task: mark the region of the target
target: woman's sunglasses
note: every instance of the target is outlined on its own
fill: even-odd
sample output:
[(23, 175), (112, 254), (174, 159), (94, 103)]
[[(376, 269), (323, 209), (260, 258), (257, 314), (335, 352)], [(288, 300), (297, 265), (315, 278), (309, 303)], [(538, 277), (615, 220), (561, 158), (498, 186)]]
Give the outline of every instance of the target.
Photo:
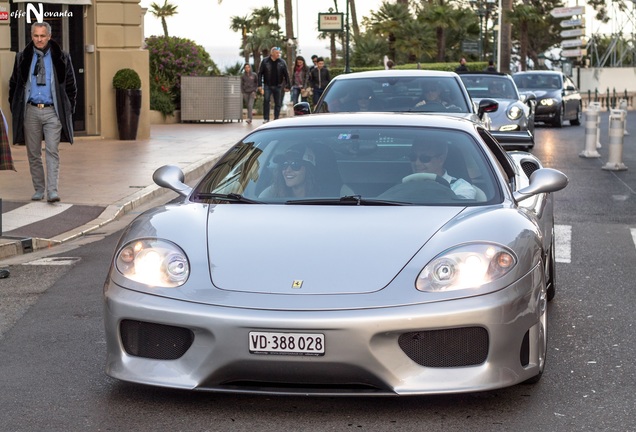
[(285, 161), (279, 164), (280, 168), (284, 171), (285, 170), (289, 167), (290, 168), (294, 171), (298, 171), (304, 166), (302, 162), (300, 161)]
[(411, 154), (409, 157), (412, 163), (418, 160), (422, 163), (429, 163), (432, 159), (441, 156), (439, 155), (423, 155)]

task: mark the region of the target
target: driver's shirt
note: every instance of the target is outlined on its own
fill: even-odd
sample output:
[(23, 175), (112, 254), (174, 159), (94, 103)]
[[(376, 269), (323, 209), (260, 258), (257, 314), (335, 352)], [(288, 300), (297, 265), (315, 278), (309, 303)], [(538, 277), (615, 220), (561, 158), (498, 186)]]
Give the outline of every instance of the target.
[(472, 185), (468, 182), (463, 179), (450, 176), (447, 172), (444, 172), (442, 178), (449, 182), (451, 188), (456, 195), (462, 198), (471, 199), (475, 199), (476, 195), (476, 191)]

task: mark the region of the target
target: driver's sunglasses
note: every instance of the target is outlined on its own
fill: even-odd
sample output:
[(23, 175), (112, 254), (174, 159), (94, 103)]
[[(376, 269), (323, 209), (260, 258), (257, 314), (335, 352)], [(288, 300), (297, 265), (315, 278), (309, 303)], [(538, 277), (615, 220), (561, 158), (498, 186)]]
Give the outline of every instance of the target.
[(410, 154), (409, 159), (410, 157), (411, 162), (414, 162), (418, 160), (422, 163), (428, 163), (433, 159), (440, 156), (439, 154), (435, 155), (425, 155), (419, 154), (421, 155), (414, 154)]
[(282, 171), (286, 170), (289, 166), (293, 171), (298, 171), (303, 167), (303, 163), (300, 161), (285, 161), (279, 164), (279, 165)]

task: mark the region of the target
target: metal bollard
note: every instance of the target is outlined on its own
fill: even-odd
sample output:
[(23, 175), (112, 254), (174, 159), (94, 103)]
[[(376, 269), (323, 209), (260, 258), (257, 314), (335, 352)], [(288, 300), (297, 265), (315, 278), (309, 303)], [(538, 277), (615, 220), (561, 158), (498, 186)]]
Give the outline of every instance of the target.
[[(625, 111), (626, 114), (627, 112), (627, 100), (625, 99), (621, 99), (619, 105), (619, 109)], [(629, 135), (629, 133), (626, 128), (626, 123), (627, 117), (625, 114), (624, 128), (623, 135)]]
[(591, 102), (589, 106), (593, 109), (597, 110), (599, 114), (597, 118), (596, 133), (596, 147), (597, 149), (602, 147), (600, 141), (600, 122), (601, 124), (600, 111), (602, 110), (602, 106), (601, 102)]
[(607, 170), (612, 170), (616, 171), (621, 170), (627, 170), (627, 167), (622, 163), (623, 143), (623, 139), (624, 123), (627, 111), (611, 109), (610, 111), (609, 124), (609, 153), (608, 162), (601, 168)]
[(596, 158), (600, 157), (597, 147), (599, 123), (600, 112), (594, 107), (590, 107), (586, 110), (585, 133), (585, 150), (578, 155), (581, 157), (592, 158)]

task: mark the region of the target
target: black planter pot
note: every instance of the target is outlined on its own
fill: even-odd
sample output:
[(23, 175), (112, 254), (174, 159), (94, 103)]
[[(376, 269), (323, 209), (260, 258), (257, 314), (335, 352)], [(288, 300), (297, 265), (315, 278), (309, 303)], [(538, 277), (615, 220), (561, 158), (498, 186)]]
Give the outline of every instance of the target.
[(131, 90), (127, 89), (116, 89), (116, 103), (117, 119), (119, 135), (119, 140), (136, 140), (140, 114), (142, 97), (140, 89)]

